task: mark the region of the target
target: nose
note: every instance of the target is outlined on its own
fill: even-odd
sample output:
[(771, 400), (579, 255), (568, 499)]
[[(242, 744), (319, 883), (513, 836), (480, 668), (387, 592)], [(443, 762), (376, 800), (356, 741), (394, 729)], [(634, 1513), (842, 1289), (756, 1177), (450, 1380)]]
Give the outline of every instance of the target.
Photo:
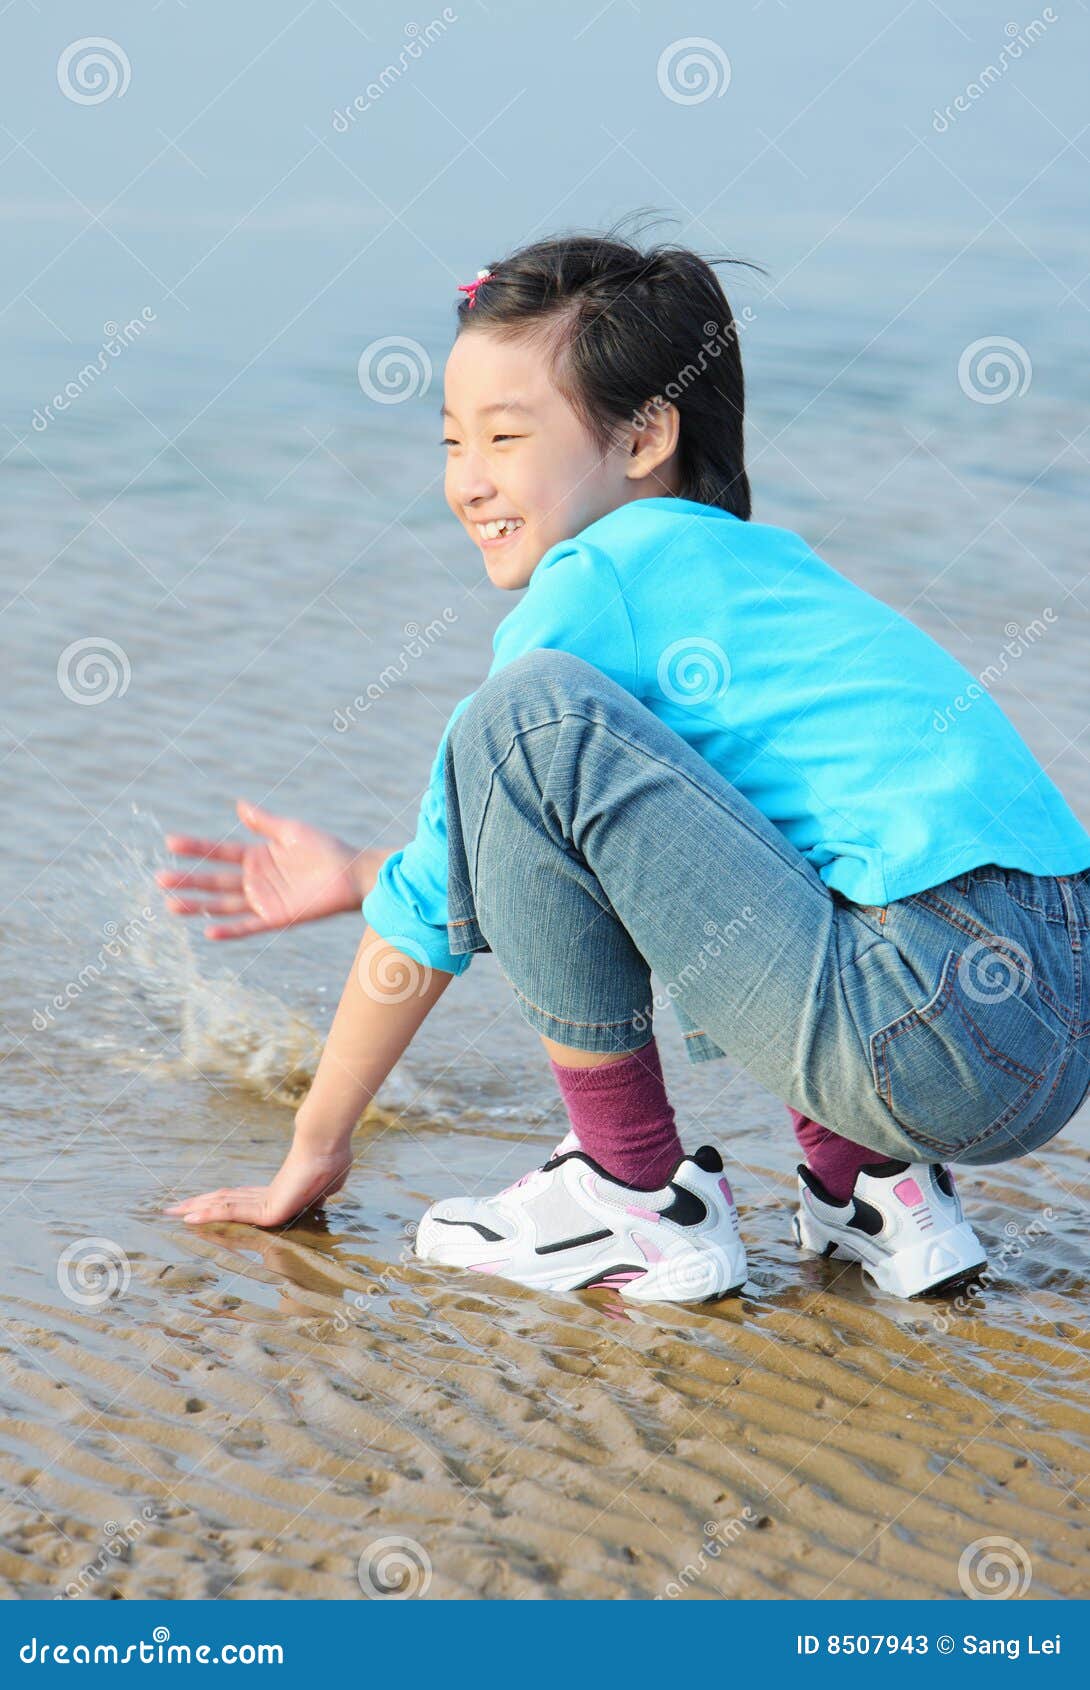
[(472, 515), (474, 505), (487, 505), (495, 500), (496, 486), (489, 474), (482, 458), (472, 453), (467, 453), (453, 470), (450, 485), (454, 498), (463, 510)]

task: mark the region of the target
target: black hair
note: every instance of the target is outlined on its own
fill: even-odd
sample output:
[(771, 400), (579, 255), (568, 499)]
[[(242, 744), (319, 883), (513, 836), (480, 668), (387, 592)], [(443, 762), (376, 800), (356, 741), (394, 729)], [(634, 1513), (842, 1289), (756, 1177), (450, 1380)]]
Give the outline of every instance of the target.
[(744, 459), (744, 385), (737, 325), (712, 263), (745, 263), (734, 259), (706, 259), (683, 247), (658, 244), (645, 251), (612, 232), (551, 235), (488, 266), (489, 276), (458, 304), (458, 334), (479, 327), (513, 339), (535, 330), (552, 333), (553, 378), (603, 452), (616, 442), (619, 430), (640, 421), (657, 401), (672, 401), (679, 413), (680, 496), (726, 509), (745, 521), (751, 516), (751, 495)]

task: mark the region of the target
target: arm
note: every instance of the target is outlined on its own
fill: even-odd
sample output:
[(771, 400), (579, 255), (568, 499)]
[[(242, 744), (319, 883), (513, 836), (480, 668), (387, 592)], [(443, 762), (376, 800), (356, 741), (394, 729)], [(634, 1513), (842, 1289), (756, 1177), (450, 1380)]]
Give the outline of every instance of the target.
[(311, 1087), (297, 1113), (292, 1145), (278, 1173), (267, 1187), (221, 1188), (167, 1207), (166, 1213), (179, 1215), (189, 1224), (222, 1219), (275, 1227), (290, 1221), (310, 1206), (341, 1189), (352, 1165), (351, 1140), (355, 1125), (454, 976), (420, 964), (385, 942), (368, 927), (364, 932)]

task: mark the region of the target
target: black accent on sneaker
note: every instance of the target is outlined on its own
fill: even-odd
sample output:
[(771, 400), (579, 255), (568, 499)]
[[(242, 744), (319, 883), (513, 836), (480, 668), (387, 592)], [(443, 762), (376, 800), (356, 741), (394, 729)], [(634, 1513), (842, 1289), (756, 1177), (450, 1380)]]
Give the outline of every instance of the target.
[(703, 1145), (693, 1155), (691, 1160), (705, 1172), (714, 1173), (719, 1173), (723, 1171), (724, 1165), (720, 1154), (712, 1145)]
[(889, 1159), (866, 1164), (859, 1170), (877, 1178), (890, 1178), (904, 1173), (911, 1165), (908, 1161), (897, 1159)]
[(470, 1220), (464, 1220), (435, 1216), (434, 1219), (442, 1224), (471, 1227), (478, 1232), (483, 1239), (490, 1242), (502, 1241), (504, 1235), (493, 1230), (481, 1223)]
[(620, 1273), (627, 1273), (635, 1271), (642, 1273), (646, 1272), (648, 1264), (644, 1262), (639, 1264), (622, 1262), (606, 1267), (601, 1267), (591, 1274), (588, 1279), (575, 1286), (571, 1287), (572, 1291), (585, 1289), (601, 1280), (611, 1277)]
[(952, 1178), (948, 1168), (941, 1164), (932, 1164), (936, 1186), (949, 1198), (953, 1198), (955, 1194)]
[[(574, 1149), (551, 1158), (542, 1165), (541, 1171), (553, 1171), (567, 1161), (576, 1158), (604, 1179), (624, 1189), (644, 1195), (652, 1191), (657, 1191), (670, 1184), (670, 1181), (663, 1181), (657, 1186), (642, 1186), (623, 1181), (593, 1158), (584, 1149)], [(678, 1161), (677, 1168), (687, 1158), (683, 1155)]]
[(675, 1194), (672, 1203), (660, 1212), (660, 1218), (684, 1226), (698, 1225), (706, 1219), (709, 1211), (702, 1199), (685, 1187), (676, 1185), (671, 1180), (669, 1189)]
[(588, 1234), (565, 1239), (557, 1242), (535, 1247), (535, 1254), (541, 1254), (553, 1253), (563, 1250), (599, 1241), (612, 1235), (612, 1229), (605, 1228)]
[(833, 1195), (808, 1165), (804, 1163), (797, 1166), (798, 1175), (817, 1199), (827, 1205), (843, 1209), (852, 1200), (838, 1198)]
[(870, 1236), (877, 1236), (884, 1228), (884, 1218), (878, 1209), (854, 1195), (852, 1199), (853, 1211), (846, 1224), (850, 1227), (863, 1232)]

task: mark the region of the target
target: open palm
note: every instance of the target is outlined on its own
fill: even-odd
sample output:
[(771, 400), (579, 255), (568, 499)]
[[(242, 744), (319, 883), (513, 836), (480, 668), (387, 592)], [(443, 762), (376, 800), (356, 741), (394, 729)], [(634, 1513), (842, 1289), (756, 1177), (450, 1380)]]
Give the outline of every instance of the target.
[[(177, 855), (200, 858), (202, 867), (188, 870), (159, 870), (155, 877), (159, 885), (172, 894), (166, 901), (173, 913), (231, 918), (204, 928), (207, 939), (239, 939), (260, 932), (281, 928), (360, 908), (359, 860), (364, 854), (333, 835), (295, 819), (279, 816), (239, 799), (236, 808), (241, 822), (263, 837), (262, 842), (245, 844), (167, 833), (166, 847)], [(202, 865), (210, 861), (230, 866), (210, 870)]]

